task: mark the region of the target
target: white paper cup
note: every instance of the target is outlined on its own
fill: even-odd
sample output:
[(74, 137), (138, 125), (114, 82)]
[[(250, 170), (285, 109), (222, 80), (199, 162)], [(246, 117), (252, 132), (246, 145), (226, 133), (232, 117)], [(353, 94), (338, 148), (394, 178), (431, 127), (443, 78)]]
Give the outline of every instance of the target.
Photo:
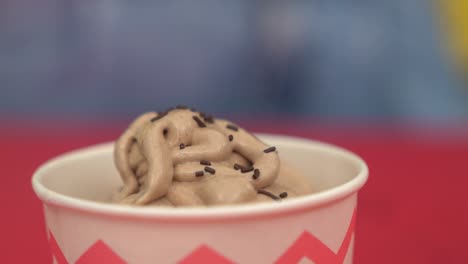
[(262, 140), (277, 147), (282, 158), (306, 173), (317, 192), (303, 197), (286, 199), (281, 202), (207, 208), (188, 208), (131, 207), (108, 203), (112, 194), (120, 185), (120, 179), (112, 161), (113, 144), (109, 143), (86, 148), (62, 155), (44, 164), (34, 175), (32, 181), (34, 190), (43, 203), (49, 241), (55, 263), (101, 264), (126, 263), (146, 264), (165, 263), (313, 263), (318, 264), (341, 263), (352, 263), (357, 197), (358, 190), (363, 186), (368, 176), (368, 169), (364, 161), (354, 154), (338, 147), (314, 141), (284, 136), (260, 135)]

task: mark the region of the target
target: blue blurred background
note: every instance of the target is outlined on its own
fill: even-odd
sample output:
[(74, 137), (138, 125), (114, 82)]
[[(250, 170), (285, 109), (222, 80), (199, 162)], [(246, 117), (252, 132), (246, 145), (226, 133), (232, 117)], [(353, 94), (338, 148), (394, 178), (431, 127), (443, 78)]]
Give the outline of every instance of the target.
[(455, 124), (466, 121), (468, 94), (446, 49), (436, 11), (431, 1), (415, 0), (373, 0), (253, 1), (205, 1), (43, 0), (0, 0), (0, 119), (28, 120), (33, 116), (40, 118), (128, 118), (149, 110), (159, 110), (178, 104), (187, 104), (213, 113), (260, 117), (276, 115), (311, 118), (328, 121), (426, 123), (451, 122)]

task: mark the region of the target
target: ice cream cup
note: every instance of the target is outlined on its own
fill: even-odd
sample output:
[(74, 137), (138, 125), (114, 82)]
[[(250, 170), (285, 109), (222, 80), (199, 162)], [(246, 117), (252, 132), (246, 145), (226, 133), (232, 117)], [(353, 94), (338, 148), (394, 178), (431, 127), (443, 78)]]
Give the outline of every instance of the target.
[(60, 156), (49, 161), (37, 170), (32, 179), (33, 188), (43, 203), (48, 239), (54, 262), (59, 264), (68, 263), (88, 264), (93, 263), (134, 263), (138, 264), (171, 263), (313, 263), (318, 264), (341, 263), (353, 263), (353, 254), (358, 191), (368, 178), (368, 169), (364, 161), (356, 155), (339, 147), (311, 140), (275, 135), (258, 135), (262, 140), (277, 147), (281, 158), (305, 172), (316, 190), (314, 194), (276, 202), (206, 208), (131, 207), (109, 203), (111, 195), (122, 184), (112, 161), (113, 143), (108, 143), (77, 150)]

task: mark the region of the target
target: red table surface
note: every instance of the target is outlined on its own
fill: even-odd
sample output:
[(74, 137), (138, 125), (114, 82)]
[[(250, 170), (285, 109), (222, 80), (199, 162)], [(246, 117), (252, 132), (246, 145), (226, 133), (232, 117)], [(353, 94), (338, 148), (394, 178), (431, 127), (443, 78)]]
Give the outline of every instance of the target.
[[(326, 141), (348, 148), (363, 157), (371, 168), (369, 181), (359, 194), (359, 204), (356, 234), (355, 263), (361, 264), (392, 263), (468, 263), (468, 133), (454, 137), (451, 133), (437, 132), (432, 133), (381, 129), (375, 128), (350, 129), (346, 127), (324, 127), (303, 125), (299, 122), (280, 127), (274, 122), (251, 122), (244, 125), (255, 131), (287, 134)], [(0, 263), (52, 263), (48, 247), (41, 203), (32, 191), (30, 177), (39, 165), (51, 157), (76, 148), (115, 139), (125, 125), (108, 125), (84, 124), (45, 126), (11, 124), (0, 127), (0, 158), (3, 170), (0, 197), (1, 213)]]

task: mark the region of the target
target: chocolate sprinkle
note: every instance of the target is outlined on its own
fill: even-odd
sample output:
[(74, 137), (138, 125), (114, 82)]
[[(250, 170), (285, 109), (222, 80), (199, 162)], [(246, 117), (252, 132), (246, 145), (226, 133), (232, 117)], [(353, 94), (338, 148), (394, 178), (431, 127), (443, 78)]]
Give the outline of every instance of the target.
[(268, 153), (276, 151), (276, 147), (272, 146), (274, 147), (270, 147), (266, 149), (262, 152), (267, 153)]
[(254, 167), (250, 167), (252, 166), (248, 167), (245, 167), (241, 168), (241, 172), (244, 173), (250, 172), (254, 170)]
[(214, 123), (214, 118), (211, 116), (205, 116), (203, 117), (205, 122), (212, 124)]
[(206, 124), (201, 120), (200, 119), (198, 116), (194, 116), (192, 117), (194, 121), (198, 124), (198, 126), (202, 128), (206, 127)]
[(239, 164), (235, 163), (234, 165), (234, 169), (237, 170), (243, 169), (245, 167)]
[(184, 105), (178, 105), (174, 108), (177, 109), (183, 110), (188, 109), (188, 107)]
[(215, 174), (216, 171), (214, 171), (216, 170), (210, 167), (206, 167), (203, 169), (207, 172), (212, 173), (210, 174)]
[(195, 171), (195, 176), (198, 177), (204, 176), (204, 172), (202, 171), (197, 171), (196, 173)]
[(200, 115), (204, 120), (205, 121), (208, 123), (212, 123), (210, 124), (214, 123), (214, 117), (210, 115), (203, 112), (198, 113), (200, 114)]
[(255, 180), (259, 178), (260, 177), (260, 173), (259, 169), (256, 169), (255, 168), (254, 173), (252, 176), (253, 179)]
[(234, 125), (230, 124), (226, 125), (226, 128), (234, 131), (238, 131), (238, 127)]
[(171, 107), (167, 109), (166, 108), (165, 112), (168, 113), (177, 108), (173, 107)]
[(258, 194), (262, 194), (268, 196), (274, 200), (281, 200), (280, 198), (273, 194), (265, 190), (258, 190), (257, 192)]
[(201, 165), (205, 165), (210, 166), (211, 164), (211, 162), (206, 160), (201, 160), (200, 163)]
[(184, 149), (185, 148), (185, 144), (183, 143), (182, 142), (179, 146), (180, 149)]
[(285, 198), (289, 195), (288, 194), (287, 192), (283, 192), (279, 194), (279, 197), (281, 198)]
[(228, 137), (229, 141), (233, 141), (234, 138), (233, 135), (229, 135)]
[(166, 110), (165, 112), (158, 113), (156, 117), (153, 118), (149, 121), (154, 122), (162, 118), (167, 115), (167, 114)]

